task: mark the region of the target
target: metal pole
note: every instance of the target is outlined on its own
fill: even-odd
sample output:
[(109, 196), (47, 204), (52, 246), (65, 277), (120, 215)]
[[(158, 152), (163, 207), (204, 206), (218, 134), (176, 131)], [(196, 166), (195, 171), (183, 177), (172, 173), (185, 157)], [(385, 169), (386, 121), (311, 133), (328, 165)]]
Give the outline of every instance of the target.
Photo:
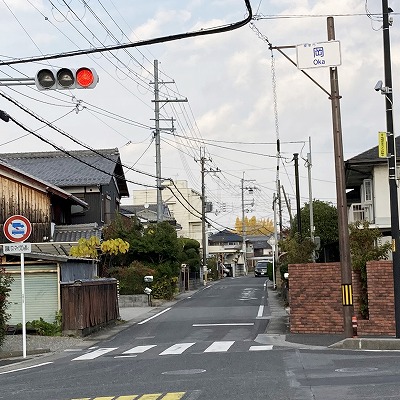
[(157, 222), (162, 222), (163, 218), (162, 196), (161, 179), (161, 161), (160, 138), (160, 125), (159, 96), (159, 88), (158, 65), (158, 60), (154, 60), (154, 83), (155, 105), (155, 130), (154, 137), (155, 135), (156, 157), (156, 175), (157, 197)]
[(295, 183), (296, 195), (297, 215), (297, 229), (299, 236), (299, 240), (301, 240), (302, 236), (301, 216), (300, 199), (299, 177), (298, 157), (298, 153), (294, 153), (293, 156), (294, 156), (295, 170)]
[[(352, 296), (352, 275), (350, 255), (349, 236), (347, 213), (347, 207), (345, 179), (341, 121), (339, 88), (338, 79), (338, 72), (336, 67), (330, 67), (331, 97), (334, 147), (335, 168), (336, 180), (337, 204), (339, 236), (339, 245), (341, 265), (342, 298), (343, 310), (344, 334), (348, 337), (352, 337), (352, 317), (354, 310)], [(327, 26), (328, 40), (335, 40), (335, 36), (334, 21), (333, 17), (327, 17)]]
[(26, 358), (27, 354), (26, 335), (26, 302), (25, 293), (24, 264), (24, 253), (20, 253), (21, 269), (21, 291), (22, 313), (22, 334), (23, 354), (23, 358)]
[(390, 34), (389, 9), (387, 0), (382, 0), (383, 26), (384, 67), (385, 75), (385, 87), (389, 89), (385, 95), (388, 147), (389, 181), (391, 221), (392, 250), (393, 266), (394, 292), (395, 319), (396, 333), (396, 338), (400, 338), (400, 265), (399, 240), (399, 222), (398, 199), (398, 193), (396, 175), (396, 147), (393, 122), (393, 105), (392, 82), (390, 42)]
[[(309, 152), (307, 155), (308, 180), (309, 192), (309, 210), (310, 216), (309, 214), (310, 226), (310, 238), (313, 244), (314, 242), (314, 223), (313, 208), (312, 187), (311, 170), (312, 166), (311, 149), (311, 137), (309, 137)], [(313, 250), (312, 257), (312, 261), (315, 262), (315, 250)]]

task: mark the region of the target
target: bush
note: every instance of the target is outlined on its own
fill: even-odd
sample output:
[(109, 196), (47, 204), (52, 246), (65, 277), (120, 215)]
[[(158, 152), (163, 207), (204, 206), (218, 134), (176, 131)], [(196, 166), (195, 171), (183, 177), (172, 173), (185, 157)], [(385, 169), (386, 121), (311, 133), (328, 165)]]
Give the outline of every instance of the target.
[(38, 320), (28, 321), (26, 325), (26, 329), (35, 331), (36, 334), (42, 336), (60, 336), (62, 332), (62, 321), (61, 314), (60, 312), (56, 314), (55, 321), (51, 323), (44, 321), (42, 317)]
[(5, 339), (6, 332), (7, 326), (6, 324), (10, 316), (6, 311), (8, 304), (7, 298), (9, 297), (11, 283), (13, 282), (13, 278), (8, 274), (6, 273), (4, 268), (0, 270), (0, 348), (3, 343)]
[(119, 282), (119, 290), (121, 295), (126, 295), (143, 294), (146, 284), (144, 281), (144, 277), (147, 275), (154, 275), (154, 270), (147, 267), (138, 261), (134, 261), (129, 267), (116, 267), (109, 269), (108, 274), (111, 277), (116, 278)]
[(153, 283), (152, 288), (152, 295), (155, 299), (159, 299), (172, 300), (177, 290), (177, 285), (178, 277), (170, 277), (164, 276), (158, 279)]

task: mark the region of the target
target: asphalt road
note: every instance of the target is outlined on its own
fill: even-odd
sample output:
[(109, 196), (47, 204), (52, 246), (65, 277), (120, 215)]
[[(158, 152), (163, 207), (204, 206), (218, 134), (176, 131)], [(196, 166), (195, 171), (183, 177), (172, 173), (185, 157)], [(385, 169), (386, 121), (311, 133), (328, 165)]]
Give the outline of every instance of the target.
[(214, 400), (243, 399), (306, 400), (400, 399), (400, 354), (396, 352), (361, 352), (325, 349), (296, 349), (265, 344), (259, 335), (265, 332), (270, 316), (265, 279), (250, 277), (230, 278), (214, 283), (159, 313), (89, 348), (66, 352), (61, 356), (42, 357), (0, 370), (0, 399), (27, 400), (155, 400), (159, 399), (170, 400)]

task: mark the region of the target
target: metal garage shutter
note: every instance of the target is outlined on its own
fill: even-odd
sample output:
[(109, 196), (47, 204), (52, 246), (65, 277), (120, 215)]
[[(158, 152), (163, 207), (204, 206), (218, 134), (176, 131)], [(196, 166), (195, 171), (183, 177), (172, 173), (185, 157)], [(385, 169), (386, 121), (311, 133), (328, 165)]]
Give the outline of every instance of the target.
[[(25, 274), (25, 293), (26, 321), (38, 320), (42, 318), (46, 321), (51, 323), (54, 321), (56, 314), (59, 310), (58, 291), (58, 284), (57, 273), (53, 272), (48, 272), (44, 273), (37, 273)], [(11, 314), (11, 318), (8, 322), (9, 325), (15, 325), (22, 322), (21, 278), (20, 274), (13, 274), (14, 282), (12, 283), (10, 296), (9, 298), (10, 304), (7, 310), (7, 314)]]

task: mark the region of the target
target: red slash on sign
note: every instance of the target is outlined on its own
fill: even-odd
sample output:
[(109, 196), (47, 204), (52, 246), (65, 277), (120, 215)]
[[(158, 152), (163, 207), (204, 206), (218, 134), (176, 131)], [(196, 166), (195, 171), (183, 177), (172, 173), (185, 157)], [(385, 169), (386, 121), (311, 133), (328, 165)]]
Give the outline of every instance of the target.
[(15, 215), (10, 217), (6, 220), (4, 224), (3, 229), (4, 234), (9, 241), (14, 242), (24, 242), (30, 236), (32, 229), (30, 221), (25, 217), (21, 215)]

